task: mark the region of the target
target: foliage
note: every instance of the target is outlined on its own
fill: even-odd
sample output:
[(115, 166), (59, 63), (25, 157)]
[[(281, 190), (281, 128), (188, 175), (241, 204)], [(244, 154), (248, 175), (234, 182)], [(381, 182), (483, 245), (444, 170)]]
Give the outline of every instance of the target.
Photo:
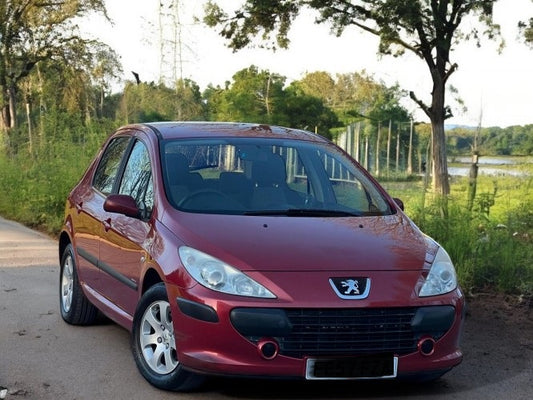
[(436, 239), (447, 250), (455, 264), (462, 286), (469, 291), (496, 290), (509, 293), (533, 296), (533, 233), (533, 202), (531, 194), (533, 178), (502, 177), (495, 181), (489, 177), (481, 176), (478, 185), (478, 192), (473, 210), (469, 211), (467, 205), (467, 178), (461, 179), (452, 184), (452, 194), (448, 202), (448, 216), (443, 218), (440, 200), (425, 192), (422, 182), (381, 181), (391, 194), (402, 199), (405, 203), (407, 212), (418, 226), (426, 233)]
[(522, 35), (525, 43), (532, 47), (533, 47), (533, 18), (529, 18), (529, 20), (527, 21), (519, 21), (518, 25)]
[(454, 261), (463, 286), (468, 290), (482, 290), (495, 287), (502, 291), (515, 294), (523, 292), (533, 296), (533, 268), (530, 262), (533, 256), (533, 250), (532, 241), (533, 229), (531, 209), (533, 202), (529, 201), (521, 204), (517, 208), (509, 209), (505, 216), (507, 220), (506, 224), (498, 223), (493, 219), (489, 219), (483, 214), (472, 214), (457, 202), (453, 202), (448, 209), (448, 218), (444, 219), (440, 216), (439, 208), (433, 204), (417, 211), (414, 217), (416, 223), (420, 225), (421, 229), (438, 240), (447, 250)]
[(74, 108), (79, 104), (85, 104), (88, 111), (88, 98), (79, 99), (80, 94), (86, 94), (88, 86), (97, 82), (102, 92), (106, 86), (106, 80), (119, 70), (116, 53), (100, 42), (84, 39), (79, 34), (76, 19), (93, 12), (102, 14), (107, 17), (104, 2), (100, 0), (68, 0), (57, 2), (46, 2), (10, 0), (0, 3), (0, 90), (2, 94), (0, 98), (1, 119), (0, 130), (7, 134), (8, 140), (11, 132), (21, 121), (17, 104), (20, 100), (26, 103), (27, 120), (31, 121), (30, 108), (35, 98), (39, 98), (39, 108), (47, 107), (43, 98), (44, 82), (43, 74), (49, 69), (55, 71), (56, 76), (62, 76), (64, 91), (59, 91)]
[(481, 154), (492, 155), (519, 155), (524, 156), (533, 154), (533, 125), (527, 125), (523, 126), (510, 126), (505, 128), (495, 127), (482, 128), (479, 132), (475, 129), (463, 128), (460, 127), (450, 130), (448, 135), (451, 140), (448, 141), (449, 149), (456, 154), (470, 154), (476, 139), (478, 149)]
[(19, 151), (12, 159), (0, 154), (0, 167), (2, 171), (0, 178), (0, 215), (17, 220), (29, 226), (38, 228), (51, 233), (57, 233), (61, 226), (66, 196), (78, 180), (90, 161), (95, 155), (107, 133), (114, 126), (108, 125), (97, 125), (93, 124), (89, 127), (64, 119), (62, 115), (49, 116), (46, 121), (47, 126), (56, 128), (49, 131), (50, 140), (46, 141), (39, 150), (38, 161), (26, 151)]
[(123, 124), (141, 122), (168, 120), (201, 120), (205, 119), (206, 111), (198, 85), (192, 81), (187, 79), (177, 81), (175, 89), (168, 88), (163, 84), (159, 84), (139, 82), (140, 83), (127, 82), (124, 89), (117, 114), (117, 118)]
[(227, 82), (225, 89), (210, 86), (204, 93), (208, 107), (209, 119), (216, 120), (254, 122), (280, 125), (303, 129), (318, 130), (325, 136), (329, 136), (329, 130), (333, 127), (339, 125), (337, 116), (324, 102), (321, 98), (307, 93), (300, 89), (298, 84), (291, 84), (288, 88), (284, 87), (286, 77), (265, 70), (259, 71), (257, 67), (253, 66), (239, 71), (233, 75), (233, 82)]

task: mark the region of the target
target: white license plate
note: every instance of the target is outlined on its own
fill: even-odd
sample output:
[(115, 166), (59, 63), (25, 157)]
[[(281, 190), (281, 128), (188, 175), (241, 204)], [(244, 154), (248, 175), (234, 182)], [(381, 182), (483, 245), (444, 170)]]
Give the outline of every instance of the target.
[(306, 364), (306, 379), (311, 380), (343, 380), (366, 379), (389, 379), (397, 377), (398, 358), (391, 355), (366, 355), (364, 356), (337, 358), (327, 358), (307, 359)]

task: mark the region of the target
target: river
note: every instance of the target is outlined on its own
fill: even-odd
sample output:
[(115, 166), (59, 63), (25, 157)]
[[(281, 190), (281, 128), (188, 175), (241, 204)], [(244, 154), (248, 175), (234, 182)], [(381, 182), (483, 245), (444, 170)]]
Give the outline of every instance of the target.
[[(525, 177), (530, 175), (522, 166), (526, 164), (533, 164), (533, 157), (516, 157), (494, 156), (489, 156), (485, 157), (480, 157), (478, 161), (479, 168), (478, 173), (483, 175), (498, 176), (506, 176)], [(468, 176), (471, 165), (471, 157), (464, 156), (448, 159), (449, 166), (448, 171), (449, 175), (454, 176)]]

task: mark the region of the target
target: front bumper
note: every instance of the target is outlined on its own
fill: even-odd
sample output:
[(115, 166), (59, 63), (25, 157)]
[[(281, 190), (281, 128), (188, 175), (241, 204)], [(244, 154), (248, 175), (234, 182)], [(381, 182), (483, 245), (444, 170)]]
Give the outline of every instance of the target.
[[(464, 317), (464, 299), (459, 290), (433, 301), (404, 307), (369, 307), (362, 303), (357, 308), (351, 307), (334, 308), (282, 307), (270, 301), (255, 300), (243, 307), (242, 302), (214, 299), (205, 300), (205, 293), (198, 297), (191, 297), (191, 292), (183, 292), (175, 288), (169, 291), (169, 298), (175, 299), (173, 312), (179, 360), (185, 368), (202, 374), (262, 377), (309, 378), (308, 360), (332, 359), (337, 360), (358, 357), (388, 356), (397, 362), (394, 376), (377, 375), (370, 378), (409, 377), (439, 375), (459, 364), (463, 360), (459, 345)], [(332, 375), (331, 379), (347, 378)]]

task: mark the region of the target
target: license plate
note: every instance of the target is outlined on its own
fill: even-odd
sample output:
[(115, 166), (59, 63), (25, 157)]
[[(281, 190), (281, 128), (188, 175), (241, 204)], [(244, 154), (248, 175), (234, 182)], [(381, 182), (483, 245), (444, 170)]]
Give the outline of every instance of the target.
[(398, 358), (391, 355), (369, 355), (365, 356), (338, 358), (307, 359), (306, 366), (306, 379), (310, 380), (355, 379), (386, 379), (395, 378), (397, 374)]

